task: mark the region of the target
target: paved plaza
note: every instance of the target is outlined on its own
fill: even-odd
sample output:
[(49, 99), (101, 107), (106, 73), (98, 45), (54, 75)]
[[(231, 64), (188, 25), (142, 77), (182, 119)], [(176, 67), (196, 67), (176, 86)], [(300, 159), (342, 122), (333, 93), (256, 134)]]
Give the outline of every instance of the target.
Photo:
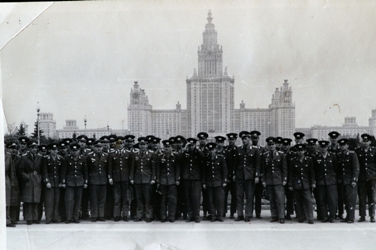
[(312, 225), (305, 223), (299, 223), (295, 220), (288, 221), (284, 224), (270, 223), (270, 214), (269, 210), (262, 210), (262, 219), (252, 219), (250, 223), (242, 222), (237, 222), (227, 217), (223, 223), (217, 222), (201, 221), (201, 223), (188, 223), (183, 220), (178, 220), (173, 223), (168, 222), (164, 223), (157, 221), (151, 223), (141, 222), (118, 222), (110, 221), (93, 223), (89, 221), (82, 221), (78, 224), (67, 224), (63, 223), (46, 225), (42, 219), (42, 224), (27, 226), (23, 220), (14, 228), (7, 228), (7, 249), (23, 250), (30, 249), (133, 249), (244, 249), (329, 249), (333, 250), (342, 249), (376, 249), (376, 223), (365, 222), (350, 224), (338, 222), (332, 223), (322, 223), (317, 221)]

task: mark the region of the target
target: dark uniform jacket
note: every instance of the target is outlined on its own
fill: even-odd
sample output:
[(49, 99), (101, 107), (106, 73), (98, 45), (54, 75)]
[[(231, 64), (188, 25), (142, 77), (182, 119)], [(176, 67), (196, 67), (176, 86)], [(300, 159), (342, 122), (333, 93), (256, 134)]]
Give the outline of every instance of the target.
[(223, 183), (226, 183), (228, 174), (227, 169), (225, 158), (223, 155), (217, 154), (213, 159), (211, 155), (208, 155), (208, 156), (205, 162), (207, 164), (203, 173), (204, 174), (203, 181), (204, 179), (203, 184), (206, 184), (207, 187), (221, 187)]
[(262, 182), (265, 182), (267, 186), (268, 185), (283, 185), (283, 181), (287, 182), (288, 172), (288, 168), (285, 156), (282, 151), (275, 151), (274, 153), (270, 151), (266, 152), (262, 155)]
[(321, 153), (318, 153), (312, 158), (314, 166), (316, 179), (316, 182), (318, 186), (323, 186), (336, 185), (337, 183), (337, 174), (338, 168), (336, 155), (334, 153), (328, 152), (325, 158), (323, 157)]
[(316, 184), (315, 177), (315, 175), (313, 163), (311, 158), (307, 156), (304, 156), (302, 163), (299, 159), (299, 155), (297, 157), (292, 159), (290, 163), (288, 176), (288, 186), (299, 190), (306, 189), (310, 189), (312, 184)]
[(233, 179), (233, 175), (234, 177), (236, 173), (236, 166), (237, 150), (237, 146), (233, 145), (234, 146), (228, 146), (225, 148), (226, 154), (226, 158), (225, 158), (228, 171), (228, 181), (230, 181), (230, 183)]
[(55, 160), (49, 155), (45, 155), (42, 162), (43, 164), (42, 174), (43, 176), (43, 181), (46, 183), (50, 183), (52, 188), (53, 187), (59, 187), (61, 170), (63, 162), (63, 158), (59, 155), (56, 156)]
[(19, 187), (18, 182), (16, 165), (17, 165), (19, 161), (19, 157), (15, 155), (11, 155), (10, 153), (6, 153), (5, 156), (5, 166), (6, 196), (6, 206), (19, 206), (20, 201), (19, 192)]
[(187, 180), (196, 180), (203, 181), (203, 169), (202, 165), (205, 157), (204, 153), (196, 148), (195, 149), (194, 147), (193, 152), (184, 152), (181, 154), (182, 170), (182, 179)]
[(134, 152), (132, 162), (130, 176), (130, 180), (134, 180), (135, 185), (136, 184), (149, 184), (152, 180), (156, 181), (156, 157), (153, 151), (149, 150), (147, 150), (143, 152), (139, 150)]
[(133, 155), (131, 151), (126, 149), (122, 149), (115, 152), (109, 155), (109, 162), (110, 160), (109, 167), (110, 167), (109, 174), (112, 178), (114, 182), (120, 182), (129, 181), (130, 170), (131, 168)]
[(88, 170), (85, 157), (81, 155), (77, 157), (76, 161), (72, 155), (66, 157), (63, 161), (63, 163), (61, 171), (61, 177), (62, 183), (64, 183), (69, 187), (82, 187), (83, 185), (88, 183)]
[(376, 180), (376, 149), (372, 147), (371, 147), (367, 150), (364, 149), (366, 148), (361, 148), (356, 151), (358, 157), (360, 168), (359, 177), (359, 181), (361, 181)]
[(158, 154), (156, 157), (157, 180), (158, 183), (162, 185), (175, 185), (176, 181), (180, 181), (180, 176), (181, 172), (180, 165), (180, 161), (179, 154), (174, 152), (170, 153), (172, 154), (167, 155), (164, 153)]
[(260, 173), (261, 167), (260, 168), (261, 160), (260, 153), (257, 147), (248, 145), (246, 148), (243, 146), (238, 147), (237, 151), (236, 166), (236, 181), (239, 181), (252, 180), (256, 177), (260, 177)]
[(348, 185), (352, 183), (352, 182), (356, 182), (358, 181), (359, 173), (359, 165), (358, 158), (355, 152), (354, 151), (346, 150), (345, 152), (341, 152), (341, 151), (337, 153), (338, 167), (337, 183), (341, 183), (344, 185)]
[(107, 176), (107, 172), (109, 168), (110, 170), (109, 163), (109, 155), (103, 152), (99, 153), (91, 152), (87, 154), (86, 162), (87, 166), (89, 175), (89, 184), (92, 185), (103, 185), (107, 184), (107, 177), (109, 178), (112, 176)]
[(37, 154), (33, 157), (32, 153), (28, 152), (22, 156), (20, 162), (20, 175), (23, 181), (21, 188), (21, 201), (28, 203), (39, 203), (40, 201), (42, 188), (41, 185), (42, 178), (41, 174), (42, 168), (42, 155)]

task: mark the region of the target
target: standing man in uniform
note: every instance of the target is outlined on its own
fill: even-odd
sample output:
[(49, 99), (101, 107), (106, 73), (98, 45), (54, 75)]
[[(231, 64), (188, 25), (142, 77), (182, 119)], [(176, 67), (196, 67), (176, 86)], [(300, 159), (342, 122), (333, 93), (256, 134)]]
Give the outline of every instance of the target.
[(59, 211), (60, 189), (60, 178), (61, 170), (63, 162), (63, 157), (58, 155), (58, 143), (52, 143), (48, 145), (49, 155), (45, 155), (42, 162), (43, 164), (42, 175), (43, 173), (43, 180), (46, 188), (44, 193), (45, 209), (46, 224), (50, 224), (52, 222), (57, 223), (59, 219)]
[(152, 195), (152, 185), (154, 185), (156, 181), (156, 161), (155, 157), (154, 152), (148, 149), (147, 138), (143, 137), (138, 137), (139, 147), (140, 151), (134, 152), (131, 169), (130, 176), (130, 183), (135, 186), (137, 205), (137, 213), (135, 221), (141, 221), (145, 216), (145, 221), (149, 223), (153, 218)]
[(18, 150), (18, 146), (16, 142), (9, 142), (6, 146), (8, 150), (5, 154), (5, 174), (6, 184), (5, 182), (6, 190), (6, 214), (7, 218), (6, 227), (15, 227), (17, 219), (17, 213), (19, 213), (20, 200), (18, 179), (18, 175), (17, 170), (18, 172), (19, 157), (17, 156)]
[(38, 207), (41, 200), (41, 195), (42, 183), (41, 185), (42, 178), (41, 174), (42, 170), (42, 158), (37, 152), (37, 142), (32, 140), (28, 142), (29, 151), (22, 156), (20, 164), (20, 173), (23, 183), (21, 186), (21, 200), (23, 204), (24, 217), (27, 222), (27, 225), (36, 224), (40, 224)]
[(366, 211), (366, 201), (368, 198), (368, 209), (371, 222), (375, 222), (375, 207), (374, 203), (376, 202), (376, 149), (370, 146), (371, 144), (371, 136), (367, 134), (362, 134), (361, 137), (363, 141), (363, 147), (358, 149), (356, 152), (359, 160), (360, 169), (359, 176), (358, 186), (359, 204), (359, 211), (360, 217), (359, 222), (365, 221)]
[(128, 196), (129, 182), (129, 178), (133, 155), (131, 149), (127, 148), (123, 148), (118, 150), (112, 154), (109, 155), (109, 171), (112, 175), (113, 179), (114, 205), (113, 216), (114, 214), (114, 221), (120, 221), (121, 217), (125, 221), (129, 221), (129, 200)]
[(235, 133), (229, 133), (226, 135), (228, 139), (228, 145), (225, 149), (227, 153), (226, 161), (226, 165), (228, 170), (228, 175), (227, 184), (224, 188), (225, 193), (224, 202), (224, 214), (228, 213), (227, 212), (228, 204), (228, 196), (229, 192), (231, 194), (230, 215), (230, 219), (234, 219), (234, 214), (236, 213), (237, 205), (236, 185), (234, 176), (235, 176), (236, 167), (237, 151), (237, 147), (235, 144), (237, 138), (237, 134)]
[(159, 188), (162, 195), (160, 203), (160, 218), (161, 222), (166, 222), (167, 218), (171, 223), (175, 221), (177, 201), (177, 187), (180, 183), (180, 163), (179, 154), (173, 151), (171, 143), (169, 140), (162, 140), (163, 148), (163, 152), (157, 155), (156, 158), (157, 184)]
[(269, 196), (271, 215), (271, 222), (276, 222), (279, 220), (280, 224), (285, 224), (285, 196), (284, 187), (287, 185), (288, 169), (284, 153), (276, 150), (276, 146), (275, 143), (276, 139), (272, 137), (268, 137), (266, 140), (268, 147), (268, 151), (264, 152), (262, 156), (262, 184), (267, 190)]
[(316, 186), (317, 194), (317, 208), (318, 214), (322, 215), (321, 222), (329, 222), (334, 223), (338, 199), (337, 184), (337, 170), (338, 172), (336, 154), (328, 151), (329, 141), (322, 140), (318, 141), (320, 147), (318, 152), (313, 158), (315, 172), (317, 187)]
[[(178, 219), (183, 213), (183, 219), (186, 220), (187, 218), (187, 207), (185, 199), (184, 189), (183, 185), (185, 184), (182, 182), (179, 183), (181, 184), (177, 186), (177, 210), (175, 219)], [(179, 135), (175, 137), (174, 136), (173, 144), (175, 147), (175, 152), (179, 155), (179, 159), (180, 158), (184, 151), (184, 146), (186, 142), (186, 140), (183, 136)], [(181, 172), (182, 167), (182, 163), (180, 160), (178, 163)]]
[[(207, 191), (206, 189), (202, 189), (202, 193), (203, 199), (202, 204), (204, 216), (203, 215), (203, 220), (209, 220), (211, 219), (209, 199), (208, 196)], [(205, 147), (207, 143), (207, 140), (209, 136), (206, 132), (201, 132), (197, 134), (198, 142), (199, 142), (198, 149), (204, 153), (205, 157), (209, 154), (209, 152), (207, 148)], [(201, 168), (204, 168), (206, 164), (205, 161), (205, 159), (203, 159), (203, 160), (201, 163)]]
[(200, 221), (199, 213), (200, 211), (200, 203), (202, 184), (204, 175), (203, 174), (202, 162), (203, 162), (205, 157), (204, 153), (195, 146), (197, 139), (188, 137), (186, 147), (184, 151), (181, 156), (182, 168), (181, 178), (183, 179), (183, 183), (185, 198), (187, 205), (187, 211), (188, 215), (187, 222), (194, 221), (198, 224)]
[[(249, 222), (251, 217), (253, 213), (253, 199), (255, 190), (255, 186), (260, 180), (260, 153), (258, 149), (251, 146), (250, 139), (250, 133), (246, 131), (239, 132), (239, 136), (242, 140), (243, 146), (238, 147), (237, 156), (236, 163), (237, 161), (235, 179), (236, 183), (237, 195), (237, 216), (236, 221), (245, 220), (243, 221)], [(246, 198), (245, 217), (243, 213), (244, 201), (244, 193)]]
[(89, 176), (90, 194), (91, 220), (92, 222), (101, 221), (105, 221), (104, 217), (107, 187), (108, 182), (110, 185), (114, 184), (110, 173), (108, 173), (109, 165), (109, 157), (107, 153), (103, 152), (103, 147), (102, 142), (99, 140), (94, 143), (94, 152), (92, 152), (87, 155), (86, 162), (88, 169)]
[[(255, 191), (254, 198), (255, 210), (256, 218), (261, 219), (262, 203), (263, 185), (261, 181), (259, 183), (255, 184)], [(265, 148), (259, 145), (258, 144), (261, 133), (258, 131), (255, 130), (250, 132), (252, 144), (252, 147), (256, 147), (260, 152), (260, 156), (261, 155), (265, 152)], [(280, 136), (280, 140), (279, 138), (278, 143), (282, 144), (282, 139)]]
[(82, 190), (88, 188), (88, 174), (86, 158), (80, 154), (80, 146), (75, 143), (70, 144), (71, 154), (66, 157), (63, 161), (61, 172), (61, 185), (65, 190), (65, 209), (66, 213), (65, 218), (66, 218), (65, 223), (71, 223), (69, 222), (79, 223), (79, 212), (81, 204), (82, 198)]
[(357, 193), (357, 185), (359, 174), (359, 165), (358, 158), (355, 152), (348, 150), (349, 142), (347, 138), (343, 138), (337, 141), (340, 147), (340, 152), (337, 153), (338, 167), (339, 168), (338, 175), (338, 184), (340, 192), (339, 195), (345, 203), (346, 214), (346, 218), (341, 220), (341, 222), (353, 223), (355, 218), (355, 212)]
[[(216, 152), (217, 147), (217, 143), (209, 143), (205, 145), (209, 151), (206, 161), (206, 165), (204, 170), (203, 187), (205, 189), (207, 189), (209, 205), (210, 205), (211, 222), (217, 220), (223, 223), (224, 192), (223, 188), (227, 185), (227, 178), (228, 174), (227, 172), (227, 168), (224, 156)], [(224, 141), (224, 137), (217, 138), (216, 136), (216, 140)]]
[[(288, 185), (284, 186), (286, 198), (286, 214), (285, 219), (288, 220), (292, 220), (291, 215), (295, 214), (294, 213), (294, 195), (293, 191), (289, 189)], [(287, 166), (288, 168), (290, 165), (291, 159), (295, 157), (296, 153), (291, 150), (291, 144), (292, 140), (289, 138), (283, 138), (282, 143), (282, 151), (285, 155)]]
[(294, 197), (296, 202), (298, 222), (304, 222), (306, 218), (309, 224), (313, 224), (313, 206), (311, 201), (312, 197), (312, 189), (316, 188), (316, 184), (315, 175), (313, 164), (311, 158), (305, 155), (305, 144), (296, 144), (297, 153), (297, 157), (291, 160), (288, 172), (289, 176), (288, 181), (290, 189), (294, 191)]

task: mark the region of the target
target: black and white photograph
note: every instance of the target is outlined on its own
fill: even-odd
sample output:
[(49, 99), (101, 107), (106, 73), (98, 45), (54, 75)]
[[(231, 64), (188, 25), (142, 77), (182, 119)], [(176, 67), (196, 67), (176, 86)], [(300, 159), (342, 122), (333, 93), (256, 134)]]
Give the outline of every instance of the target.
[(253, 0), (206, 1), (140, 0), (106, 1), (0, 2), (0, 103), (2, 110), (0, 192), (0, 249), (164, 249), (372, 249), (376, 242), (375, 204), (376, 200), (376, 2), (369, 0), (269, 1)]

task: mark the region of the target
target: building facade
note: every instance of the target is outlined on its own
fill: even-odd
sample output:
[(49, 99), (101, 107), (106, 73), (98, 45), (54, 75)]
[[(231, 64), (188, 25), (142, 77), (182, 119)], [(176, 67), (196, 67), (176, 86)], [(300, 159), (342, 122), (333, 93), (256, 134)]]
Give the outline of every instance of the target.
[(130, 133), (138, 136), (152, 134), (163, 139), (180, 134), (186, 137), (195, 137), (200, 131), (205, 131), (212, 137), (242, 130), (259, 130), (262, 134), (260, 139), (264, 140), (269, 135), (289, 137), (295, 132), (295, 106), (292, 100), (292, 90), (287, 80), (285, 80), (282, 87), (275, 90), (269, 107), (264, 109), (247, 109), (244, 102), (240, 103), (240, 109), (235, 109), (234, 102), (235, 78), (229, 77), (226, 66), (223, 70), (223, 51), (217, 40), (217, 33), (212, 22), (212, 15), (209, 11), (203, 35), (203, 42), (198, 48), (198, 70), (194, 69), (192, 77), (186, 79), (187, 99), (187, 110), (182, 110), (179, 102), (173, 110), (153, 110), (148, 100), (145, 90), (140, 88), (139, 83), (135, 82), (130, 94), (130, 103), (128, 107), (128, 122)]
[(54, 139), (57, 138), (56, 129), (56, 121), (53, 120), (53, 114), (51, 113), (40, 113), (39, 116), (39, 126), (41, 131), (42, 129), (42, 133), (46, 138), (50, 138)]

